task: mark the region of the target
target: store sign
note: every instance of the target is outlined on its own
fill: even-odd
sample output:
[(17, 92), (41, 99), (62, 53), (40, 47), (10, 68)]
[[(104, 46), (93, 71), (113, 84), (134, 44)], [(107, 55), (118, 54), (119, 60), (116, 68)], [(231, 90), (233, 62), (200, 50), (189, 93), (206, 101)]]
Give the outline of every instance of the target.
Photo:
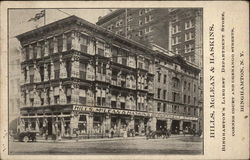
[(92, 112), (99, 113), (107, 113), (114, 114), (127, 115), (142, 116), (149, 117), (153, 117), (153, 116), (157, 118), (170, 119), (177, 119), (182, 120), (180, 119), (187, 120), (198, 120), (198, 118), (194, 117), (188, 117), (184, 116), (172, 115), (161, 113), (144, 112), (134, 111), (124, 110), (116, 109), (106, 108), (90, 107), (78, 105), (74, 105), (73, 108), (74, 111)]
[(90, 107), (84, 106), (74, 105), (73, 108), (74, 111), (83, 111), (88, 112), (105, 113), (115, 114), (126, 115), (142, 116), (151, 117), (152, 115), (152, 113), (144, 112), (133, 111), (125, 110), (114, 109), (106, 108)]

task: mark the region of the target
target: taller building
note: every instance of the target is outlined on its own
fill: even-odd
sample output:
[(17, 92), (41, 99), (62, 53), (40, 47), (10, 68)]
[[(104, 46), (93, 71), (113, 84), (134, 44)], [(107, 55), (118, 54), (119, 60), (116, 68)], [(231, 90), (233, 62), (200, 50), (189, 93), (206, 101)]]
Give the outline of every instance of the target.
[(185, 128), (192, 128), (199, 129), (200, 108), (197, 104), (197, 90), (199, 69), (191, 64), (187, 63), (179, 56), (172, 56), (153, 50), (147, 46), (115, 34), (75, 16), (70, 17), (60, 20), (17, 36), (22, 46), (22, 60), (21, 65), (22, 73), (20, 121), (20, 130), (28, 130), (32, 129), (42, 132), (46, 132), (50, 135), (54, 133), (60, 133), (61, 137), (74, 136), (76, 129), (80, 130), (80, 137), (103, 137), (108, 136), (111, 129), (114, 130), (115, 136), (121, 136), (127, 131), (139, 135), (143, 135), (149, 127), (153, 130), (159, 130), (163, 128), (170, 129), (173, 133), (180, 132)]
[(156, 8), (158, 9), (148, 8), (137, 8), (135, 9), (131, 8), (126, 9), (118, 9), (104, 16), (99, 18), (98, 22), (96, 24), (109, 30), (110, 31), (114, 32), (119, 35), (125, 36), (125, 37), (147, 45), (152, 43), (157, 45), (165, 49), (168, 49), (169, 45), (169, 13), (168, 9), (164, 9)]

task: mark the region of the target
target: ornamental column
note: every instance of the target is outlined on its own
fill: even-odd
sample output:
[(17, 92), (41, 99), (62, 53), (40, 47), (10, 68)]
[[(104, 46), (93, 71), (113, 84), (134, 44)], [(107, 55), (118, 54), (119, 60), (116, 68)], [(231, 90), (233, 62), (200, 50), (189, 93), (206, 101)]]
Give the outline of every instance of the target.
[(80, 103), (79, 102), (79, 87), (77, 85), (73, 85), (73, 83), (71, 87), (72, 91), (71, 98), (71, 103), (76, 104)]
[(49, 54), (49, 44), (48, 40), (45, 40), (45, 43), (44, 48), (45, 46), (44, 51), (44, 57), (48, 56)]
[(78, 50), (79, 50), (79, 46), (78, 48), (79, 44), (77, 36), (77, 33), (76, 32), (72, 32), (71, 35), (72, 40), (72, 44), (71, 49)]
[(25, 84), (25, 68), (22, 68), (21, 70), (21, 74), (20, 83), (21, 85)]
[(59, 98), (60, 104), (66, 104), (67, 102), (66, 95), (64, 89), (61, 85), (61, 83), (59, 89), (60, 89), (59, 92)]
[(167, 129), (171, 131), (172, 124), (172, 120), (171, 119), (167, 119)]
[(55, 75), (54, 70), (54, 64), (52, 60), (51, 62), (50, 65), (51, 63), (50, 76), (50, 80), (53, 80)]
[[(64, 117), (61, 117), (61, 136), (62, 138), (65, 134), (65, 124)], [(61, 115), (63, 115), (62, 112)]]
[(32, 45), (29, 45), (29, 59), (33, 59), (34, 57), (33, 53), (33, 49)]
[(48, 97), (47, 93), (47, 89), (45, 87), (43, 90), (43, 94), (44, 104), (42, 105), (48, 105), (48, 100), (47, 95)]
[(37, 42), (37, 58), (41, 58), (41, 46), (39, 42)]
[(54, 105), (54, 94), (53, 87), (51, 85), (49, 93), (50, 101), (50, 105)]
[(87, 121), (87, 132), (90, 136), (92, 134), (93, 126), (93, 113), (89, 113), (86, 117)]
[(26, 59), (26, 52), (25, 48), (21, 48), (21, 60), (23, 63)]
[(53, 53), (57, 53), (58, 51), (58, 41), (56, 37), (53, 37), (53, 46), (54, 44), (53, 49)]
[(134, 116), (131, 116), (130, 119), (130, 121), (128, 125), (129, 127), (127, 128), (131, 129), (134, 129), (134, 124), (135, 120), (134, 122)]
[(21, 91), (21, 95), (20, 99), (21, 107), (24, 107), (25, 105), (25, 95), (23, 91)]
[(66, 66), (64, 65), (66, 65), (64, 61), (63, 62), (62, 57), (60, 57), (60, 78), (67, 78), (67, 73)]
[(35, 88), (33, 92), (34, 94), (34, 105), (36, 106), (40, 106), (41, 105), (41, 101), (39, 95), (37, 94), (39, 94), (37, 90)]
[(48, 73), (48, 64), (45, 63), (44, 66), (44, 80), (45, 82), (49, 80)]
[(73, 56), (71, 60), (72, 61), (71, 70), (71, 77), (80, 78), (79, 75), (79, 56)]
[(41, 82), (41, 77), (36, 64), (34, 66), (34, 82), (36, 83), (37, 82)]
[(36, 118), (36, 122), (35, 127), (36, 132), (39, 132), (40, 131), (39, 124), (39, 120), (40, 119)]
[(184, 121), (180, 120), (179, 125), (179, 132), (180, 134), (183, 133), (183, 122)]
[(28, 106), (29, 108), (30, 104), (30, 95), (28, 94), (30, 94), (29, 91), (30, 90), (26, 90), (26, 106)]
[(30, 77), (29, 66), (26, 66), (26, 72), (27, 70), (26, 79), (26, 83), (30, 83)]
[(67, 38), (65, 34), (63, 34), (63, 41), (62, 52), (63, 52), (67, 51)]

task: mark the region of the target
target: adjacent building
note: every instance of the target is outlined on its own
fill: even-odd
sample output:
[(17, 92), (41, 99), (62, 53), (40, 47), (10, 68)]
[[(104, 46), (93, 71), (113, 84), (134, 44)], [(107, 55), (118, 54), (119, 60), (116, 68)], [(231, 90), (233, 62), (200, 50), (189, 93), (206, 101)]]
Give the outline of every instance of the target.
[(157, 45), (167, 50), (169, 46), (169, 10), (166, 8), (128, 8), (126, 9), (118, 9), (104, 16), (99, 18), (98, 22), (96, 24), (109, 30), (117, 34), (141, 43), (148, 45), (152, 43)]
[(163, 52), (152, 50), (150, 47), (116, 34), (101, 27), (95, 25), (75, 16), (70, 17), (60, 20), (17, 36), (22, 46), (21, 79), (21, 89), (20, 130), (34, 130), (50, 134), (57, 134), (63, 137), (74, 137), (77, 129), (81, 137), (103, 137), (108, 136), (112, 129), (115, 136), (121, 136), (126, 132), (134, 131), (136, 135), (143, 135), (150, 128), (153, 130), (159, 130), (165, 128), (169, 129), (174, 133), (182, 132), (184, 128), (193, 128), (199, 130), (200, 113), (203, 111), (197, 102), (199, 98), (198, 89), (200, 69), (188, 62), (178, 55), (170, 56)]

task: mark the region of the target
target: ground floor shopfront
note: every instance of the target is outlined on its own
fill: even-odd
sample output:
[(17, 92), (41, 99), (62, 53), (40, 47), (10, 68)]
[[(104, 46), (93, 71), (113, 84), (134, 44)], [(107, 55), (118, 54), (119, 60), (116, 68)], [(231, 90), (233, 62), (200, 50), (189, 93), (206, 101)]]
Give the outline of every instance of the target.
[(152, 113), (117, 109), (105, 108), (92, 107), (72, 105), (65, 106), (50, 106), (45, 108), (39, 107), (34, 108), (30, 109), (25, 109), (21, 110), (20, 122), (18, 127), (19, 131), (32, 130), (36, 131), (43, 135), (56, 135), (60, 138), (67, 137), (76, 137), (76, 136), (88, 138), (97, 137), (106, 137), (131, 136), (144, 135), (149, 130), (161, 130), (164, 128), (171, 130), (172, 133), (179, 133), (183, 131), (183, 128), (196, 128), (198, 121), (193, 118), (188, 119), (184, 117), (178, 117), (174, 116), (170, 117), (159, 117)]

